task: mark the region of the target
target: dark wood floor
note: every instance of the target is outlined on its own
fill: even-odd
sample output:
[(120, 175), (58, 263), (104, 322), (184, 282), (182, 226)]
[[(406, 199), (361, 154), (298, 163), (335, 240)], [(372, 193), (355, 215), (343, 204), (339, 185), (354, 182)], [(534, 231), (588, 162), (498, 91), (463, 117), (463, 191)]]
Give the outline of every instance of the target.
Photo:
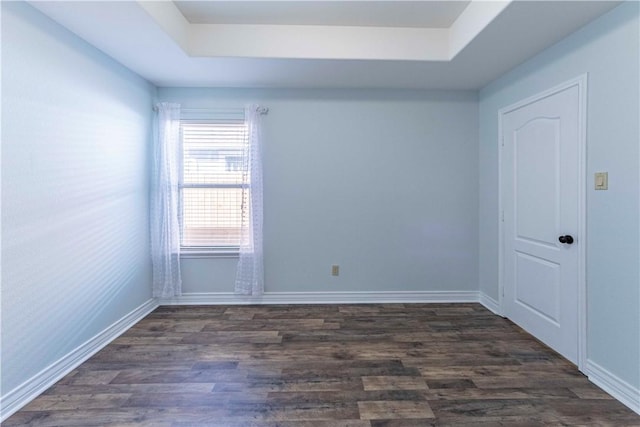
[(575, 367), (508, 321), (494, 315), (478, 304), (392, 304), (368, 305), (161, 307), (6, 421), (3, 426), (93, 426), (97, 425), (194, 426), (299, 426), (328, 427), (436, 426), (537, 426), (541, 425), (640, 426), (640, 417), (589, 382)]

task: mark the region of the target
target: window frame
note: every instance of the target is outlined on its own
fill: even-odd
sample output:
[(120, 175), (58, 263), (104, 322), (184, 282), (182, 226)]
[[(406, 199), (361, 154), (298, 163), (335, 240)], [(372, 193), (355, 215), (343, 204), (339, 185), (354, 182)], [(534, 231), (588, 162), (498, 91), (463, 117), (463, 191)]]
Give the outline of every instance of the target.
[(219, 110), (183, 110), (181, 114), (180, 125), (179, 161), (178, 198), (179, 204), (178, 208), (179, 212), (178, 216), (180, 232), (180, 258), (238, 258), (241, 244), (235, 245), (205, 246), (183, 246), (183, 218), (184, 214), (183, 193), (183, 189), (194, 188), (227, 188), (250, 189), (250, 183), (230, 183), (185, 184), (184, 179), (184, 152), (183, 126), (185, 123), (198, 124), (211, 124), (232, 125), (242, 124), (246, 127), (246, 122), (243, 109), (218, 111)]

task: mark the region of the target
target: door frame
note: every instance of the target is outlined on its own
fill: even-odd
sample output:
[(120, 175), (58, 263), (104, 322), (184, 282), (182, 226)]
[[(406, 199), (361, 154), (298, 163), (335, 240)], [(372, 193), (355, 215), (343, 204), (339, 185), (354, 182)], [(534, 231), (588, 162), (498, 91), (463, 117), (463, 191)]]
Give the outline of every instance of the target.
[(504, 136), (503, 131), (503, 119), (505, 115), (513, 111), (553, 95), (574, 86), (578, 87), (579, 96), (578, 105), (578, 222), (577, 230), (580, 241), (578, 248), (578, 305), (577, 309), (578, 317), (577, 325), (578, 329), (578, 369), (583, 372), (586, 368), (587, 352), (587, 320), (586, 257), (587, 238), (586, 221), (586, 191), (587, 181), (586, 158), (587, 104), (587, 90), (588, 74), (584, 73), (572, 79), (503, 108), (498, 111), (498, 223), (499, 227), (498, 280), (498, 293), (500, 314), (504, 315), (505, 311), (504, 290), (505, 286), (504, 279), (505, 237), (503, 217), (505, 198), (503, 191), (504, 186), (503, 159)]

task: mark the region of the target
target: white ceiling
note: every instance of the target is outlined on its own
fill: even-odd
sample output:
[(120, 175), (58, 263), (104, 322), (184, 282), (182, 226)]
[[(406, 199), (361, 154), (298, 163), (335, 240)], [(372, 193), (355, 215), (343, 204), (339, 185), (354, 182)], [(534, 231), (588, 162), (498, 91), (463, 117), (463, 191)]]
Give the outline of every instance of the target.
[(31, 4), (124, 65), (159, 86), (335, 88), (475, 89), (480, 88), (510, 69), (616, 6), (619, 1), (531, 1), (517, 0), (456, 2), (426, 1), (295, 1), (252, 1), (236, 0), (203, 2), (181, 1), (110, 1), (88, 2), (62, 1), (35, 1)]
[(471, 0), (461, 1), (456, 0), (444, 1), (312, 1), (174, 1), (178, 9), (190, 23), (205, 24), (248, 24), (356, 26), (436, 28), (448, 28), (469, 4)]

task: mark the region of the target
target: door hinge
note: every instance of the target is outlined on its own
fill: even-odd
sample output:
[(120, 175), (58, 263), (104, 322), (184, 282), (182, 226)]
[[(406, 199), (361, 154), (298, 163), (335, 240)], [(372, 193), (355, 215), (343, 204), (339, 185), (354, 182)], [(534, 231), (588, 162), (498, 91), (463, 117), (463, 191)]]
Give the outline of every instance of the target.
[(504, 143), (504, 136), (502, 136), (501, 139), (501, 145), (503, 148), (505, 144)]
[(504, 222), (504, 210), (502, 210), (501, 213), (501, 222)]

